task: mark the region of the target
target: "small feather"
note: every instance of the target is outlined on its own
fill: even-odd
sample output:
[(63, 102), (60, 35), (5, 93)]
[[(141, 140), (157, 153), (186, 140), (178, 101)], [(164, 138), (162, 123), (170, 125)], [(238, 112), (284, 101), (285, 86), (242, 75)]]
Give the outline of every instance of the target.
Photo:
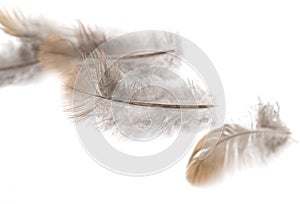
[[(255, 128), (247, 128), (237, 124), (225, 124), (224, 127), (211, 131), (198, 142), (189, 160), (187, 172), (187, 178), (191, 184), (197, 185), (209, 183), (218, 179), (223, 176), (225, 171), (233, 170), (235, 166), (251, 165), (255, 163), (264, 163), (268, 161), (269, 157), (280, 150), (287, 142), (290, 137), (290, 130), (281, 122), (279, 115), (279, 109), (269, 104), (262, 104), (260, 103), (258, 107), (257, 119), (253, 127)], [(204, 159), (200, 156), (208, 150), (202, 147), (204, 142), (211, 137), (215, 137), (217, 135), (221, 135), (220, 139), (211, 153)]]

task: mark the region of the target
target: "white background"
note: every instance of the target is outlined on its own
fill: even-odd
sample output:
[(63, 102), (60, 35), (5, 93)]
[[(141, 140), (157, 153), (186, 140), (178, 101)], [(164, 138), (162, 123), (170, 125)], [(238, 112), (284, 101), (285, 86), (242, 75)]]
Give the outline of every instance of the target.
[[(19, 203), (39, 204), (44, 203), (194, 203), (300, 203), (299, 193), (300, 183), (299, 144), (295, 143), (284, 151), (267, 166), (248, 169), (227, 177), (225, 180), (209, 187), (194, 188), (185, 179), (185, 168), (190, 152), (175, 166), (159, 174), (147, 177), (129, 177), (116, 174), (101, 167), (89, 157), (80, 144), (73, 125), (62, 111), (62, 105), (60, 84), (55, 76), (46, 76), (42, 79), (27, 85), (0, 88), (0, 204)], [(265, 101), (278, 101), (281, 107), (282, 120), (292, 129), (294, 139), (299, 140), (299, 109), (300, 99), (298, 95), (300, 58), (300, 1), (265, 1), (261, 0), (243, 1), (239, 0), (221, 1), (184, 1), (180, 2), (170, 1), (100, 1), (26, 1), (1, 0), (0, 5), (10, 9), (13, 4), (26, 13), (35, 16), (42, 15), (68, 25), (76, 25), (74, 20), (79, 19), (86, 23), (124, 31), (148, 29), (160, 29), (177, 32), (196, 43), (210, 58), (218, 71), (223, 83), (227, 100), (226, 117), (228, 121), (247, 115), (248, 108), (258, 102), (258, 95)]]

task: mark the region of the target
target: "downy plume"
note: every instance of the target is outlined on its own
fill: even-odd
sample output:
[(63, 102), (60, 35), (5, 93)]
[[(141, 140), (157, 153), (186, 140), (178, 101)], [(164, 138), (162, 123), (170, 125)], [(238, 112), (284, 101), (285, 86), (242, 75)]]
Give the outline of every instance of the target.
[[(164, 67), (155, 68), (156, 60), (157, 56), (149, 53), (127, 55), (115, 62), (114, 58), (96, 50), (82, 64), (78, 73), (68, 80), (65, 86), (66, 96), (66, 111), (72, 118), (78, 121), (94, 117), (98, 128), (102, 131), (111, 130), (118, 135), (121, 135), (133, 138), (146, 138), (155, 135), (168, 134), (173, 132), (182, 126), (196, 126), (201, 127), (201, 125), (210, 121), (212, 104), (209, 103), (208, 97), (203, 90), (192, 83), (178, 80), (178, 76), (171, 74), (170, 69), (176, 69), (177, 66), (173, 67), (168, 64)], [(136, 64), (136, 57), (142, 57), (144, 61), (140, 62), (141, 66), (127, 66)], [(184, 110), (185, 116), (184, 120), (181, 115)], [(119, 127), (123, 128), (122, 132), (118, 131)]]

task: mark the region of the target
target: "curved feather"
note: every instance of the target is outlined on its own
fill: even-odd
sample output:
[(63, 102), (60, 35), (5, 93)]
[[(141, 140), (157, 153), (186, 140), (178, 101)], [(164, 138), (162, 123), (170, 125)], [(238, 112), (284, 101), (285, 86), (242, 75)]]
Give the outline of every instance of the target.
[[(200, 127), (204, 124), (210, 122), (212, 105), (208, 103), (207, 94), (201, 89), (183, 81), (176, 81), (176, 76), (171, 74), (170, 69), (175, 69), (168, 66), (161, 68), (154, 68), (157, 62), (156, 57), (149, 54), (145, 55), (142, 59), (138, 58), (144, 66), (133, 67), (128, 65), (133, 65), (137, 54), (127, 56), (119, 60), (115, 63), (111, 64), (112, 59), (103, 53), (95, 51), (90, 58), (85, 60), (78, 74), (74, 78), (69, 80), (65, 87), (67, 99), (66, 111), (77, 121), (84, 120), (91, 117), (95, 118), (96, 125), (101, 131), (112, 130), (115, 134), (132, 138), (147, 138), (156, 135), (169, 134), (177, 130), (183, 126), (188, 127)], [(153, 60), (147, 59), (143, 58), (150, 58)]]
[[(264, 163), (287, 143), (290, 133), (289, 129), (281, 122), (279, 115), (279, 109), (269, 104), (259, 104), (256, 122), (253, 126), (253, 128), (247, 128), (237, 124), (225, 124), (224, 127), (211, 131), (198, 142), (189, 160), (187, 172), (187, 178), (191, 184), (198, 185), (208, 183), (216, 180), (223, 176), (225, 171), (232, 170), (235, 166), (250, 165), (257, 163)], [(205, 153), (206, 149), (202, 149), (202, 145), (204, 141), (216, 135), (222, 134), (212, 153), (206, 159), (200, 159), (201, 155)]]

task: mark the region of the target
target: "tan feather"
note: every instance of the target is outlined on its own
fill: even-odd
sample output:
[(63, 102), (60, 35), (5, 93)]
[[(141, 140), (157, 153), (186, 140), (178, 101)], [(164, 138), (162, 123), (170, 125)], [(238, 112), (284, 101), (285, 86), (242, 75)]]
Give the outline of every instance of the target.
[[(288, 128), (284, 126), (280, 119), (278, 109), (269, 104), (259, 104), (256, 122), (253, 128), (247, 128), (237, 124), (225, 124), (224, 127), (211, 131), (198, 142), (189, 160), (187, 172), (187, 179), (194, 185), (206, 184), (221, 178), (227, 170), (232, 170), (235, 166), (250, 165), (261, 162), (265, 163), (268, 159), (271, 156), (279, 150), (286, 144), (289, 138), (290, 132)], [(215, 137), (217, 135), (221, 135), (220, 139), (216, 145), (212, 153), (210, 153), (207, 157), (201, 158), (205, 153), (206, 149), (203, 149), (203, 143), (211, 137)]]

